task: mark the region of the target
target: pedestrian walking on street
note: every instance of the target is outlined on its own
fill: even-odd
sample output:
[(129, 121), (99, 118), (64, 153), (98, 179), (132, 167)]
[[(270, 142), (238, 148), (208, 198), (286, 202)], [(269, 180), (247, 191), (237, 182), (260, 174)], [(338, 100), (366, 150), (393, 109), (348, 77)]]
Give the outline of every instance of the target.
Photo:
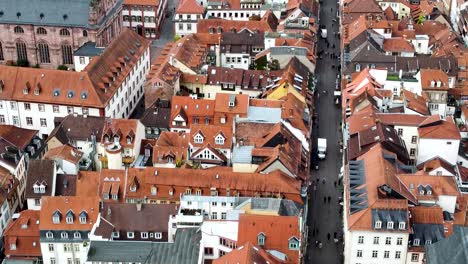
[(328, 195), (328, 201), (330, 204), (331, 199), (330, 195), (329, 197)]
[(326, 182), (325, 178), (323, 178), (322, 183), (325, 184), (325, 180)]
[(326, 199), (328, 198), (324, 197), (324, 203), (326, 203)]
[(327, 239), (330, 240), (330, 233), (327, 234)]
[(337, 236), (337, 232), (334, 232), (334, 237), (336, 240)]
[(334, 181), (334, 185), (336, 188), (337, 185), (337, 181)]

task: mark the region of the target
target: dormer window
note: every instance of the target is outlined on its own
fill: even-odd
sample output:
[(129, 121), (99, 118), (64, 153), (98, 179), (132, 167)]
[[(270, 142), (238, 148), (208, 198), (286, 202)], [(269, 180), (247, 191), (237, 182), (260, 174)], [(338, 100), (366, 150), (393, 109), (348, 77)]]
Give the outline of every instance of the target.
[(291, 237), (293, 238), (290, 238), (288, 242), (289, 248), (291, 250), (295, 250), (299, 249), (299, 240), (295, 237)]
[(174, 195), (174, 190), (172, 187), (169, 191), (169, 195), (172, 196)]
[(68, 233), (66, 232), (61, 232), (61, 238), (64, 239), (68, 238)]
[(203, 136), (199, 135), (201, 134), (196, 134), (194, 138), (194, 142), (198, 144), (204, 143), (203, 142)]
[(53, 219), (52, 219), (54, 224), (59, 224), (60, 222), (61, 215), (59, 211), (55, 211), (53, 215)]
[(53, 238), (53, 233), (49, 231), (46, 233), (46, 238)]
[(72, 211), (69, 211), (66, 215), (66, 223), (68, 224), (72, 224), (74, 220), (74, 215)]
[(435, 86), (435, 81), (431, 81), (431, 82), (430, 86), (433, 87)]
[(110, 141), (110, 139), (108, 135), (105, 135), (104, 137), (105, 143), (109, 143)]
[(126, 137), (127, 144), (131, 144), (132, 142), (132, 138), (129, 136)]
[(40, 193), (40, 186), (38, 184), (34, 184), (33, 187), (34, 193)]
[(114, 143), (119, 143), (120, 139), (120, 137), (116, 135), (117, 136), (114, 136), (113, 140), (114, 138)]
[(441, 87), (441, 81), (437, 81), (437, 87)]
[(419, 246), (420, 244), (420, 240), (418, 239), (414, 239), (413, 244), (413, 246)]
[(400, 230), (404, 230), (405, 228), (405, 222), (399, 222), (399, 228)]
[(153, 195), (157, 195), (157, 187), (156, 186), (152, 186), (151, 189), (151, 194)]
[(432, 244), (432, 240), (427, 240), (426, 239), (425, 244), (428, 245)]
[(42, 184), (40, 185), (39, 186), (39, 192), (41, 193), (45, 193), (45, 186), (46, 185)]
[(356, 64), (355, 68), (356, 72), (360, 72), (361, 70), (361, 65), (360, 64)]
[(79, 216), (79, 220), (81, 224), (86, 224), (87, 220), (87, 214), (84, 210), (83, 212), (81, 212)]
[(11, 243), (10, 246), (10, 250), (16, 250), (16, 243)]
[(375, 224), (375, 229), (380, 229), (382, 226), (382, 222), (380, 221), (376, 221)]
[(266, 237), (264, 233), (259, 233), (257, 237), (257, 242), (259, 246), (263, 246), (265, 245), (265, 241)]
[(81, 237), (81, 233), (77, 232), (74, 233), (74, 238), (76, 239), (80, 239)]
[(387, 224), (387, 229), (393, 229), (394, 225), (394, 222), (393, 221), (389, 221)]
[(136, 188), (137, 189), (135, 184), (130, 186), (130, 191), (132, 192), (136, 192)]
[(218, 134), (215, 139), (215, 143), (218, 145), (224, 145), (225, 139), (221, 134)]

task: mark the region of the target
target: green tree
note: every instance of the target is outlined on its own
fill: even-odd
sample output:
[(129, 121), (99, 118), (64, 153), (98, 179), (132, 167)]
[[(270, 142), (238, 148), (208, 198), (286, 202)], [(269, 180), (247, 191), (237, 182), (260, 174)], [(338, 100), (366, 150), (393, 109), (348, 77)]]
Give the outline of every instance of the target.
[(417, 19), (417, 24), (423, 24), (425, 21), (425, 16), (421, 13), (420, 13)]
[(180, 38), (181, 40), (181, 36), (177, 35), (175, 35), (174, 38), (174, 42), (177, 42)]
[(28, 60), (18, 60), (16, 64), (17, 66), (22, 67), (29, 67), (29, 65), (30, 65)]
[(68, 70), (68, 67), (64, 65), (59, 65), (57, 68), (57, 70), (61, 70), (66, 71)]
[(274, 59), (269, 63), (268, 68), (271, 70), (279, 70), (280, 68), (280, 64), (278, 60), (276, 59)]

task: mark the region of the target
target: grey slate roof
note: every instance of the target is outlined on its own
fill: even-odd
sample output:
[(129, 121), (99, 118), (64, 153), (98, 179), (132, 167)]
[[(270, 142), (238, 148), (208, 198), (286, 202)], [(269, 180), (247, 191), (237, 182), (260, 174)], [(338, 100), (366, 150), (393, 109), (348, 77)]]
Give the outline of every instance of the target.
[(419, 239), (420, 243), (420, 245), (424, 245), (427, 241), (431, 241), (431, 243), (435, 243), (443, 239), (444, 237), (444, 229), (442, 224), (413, 224), (412, 229), (413, 227), (413, 234), (410, 235), (410, 239), (414, 246), (414, 241), (415, 239)]
[[(58, 26), (56, 25), (75, 27), (83, 27), (90, 28), (88, 21), (90, 4), (91, 0), (7, 0), (0, 0), (0, 15), (2, 11), (3, 15), (0, 18), (0, 24), (26, 24)], [(107, 17), (111, 17), (122, 3), (118, 3), (109, 13)], [(106, 17), (97, 23), (100, 25), (106, 18)], [(121, 2), (124, 0), (119, 0), (116, 2)], [(66, 15), (66, 19), (64, 19), (64, 15)], [(44, 16), (41, 18), (41, 13)], [(21, 14), (19, 17), (16, 15)]]
[(236, 120), (243, 121), (251, 122), (266, 123), (270, 123), (275, 124), (281, 121), (281, 108), (258, 107), (257, 107), (251, 106), (248, 109), (247, 118), (239, 118)]
[(405, 210), (398, 210), (376, 209), (372, 209), (372, 228), (376, 230), (375, 225), (376, 221), (381, 221), (381, 230), (389, 230), (387, 227), (387, 223), (391, 221), (394, 223), (393, 228), (390, 230), (398, 230), (400, 221), (405, 223), (405, 230), (408, 225), (407, 220), (407, 211)]
[(251, 155), (253, 147), (255, 146), (240, 146), (236, 147), (236, 146), (233, 148), (232, 163), (237, 163), (250, 164), (252, 161), (252, 155)]
[(92, 241), (89, 249), (87, 261), (116, 262), (136, 262), (144, 264), (157, 263), (184, 264), (198, 263), (199, 248), (201, 237), (201, 233), (194, 228), (177, 229), (174, 243), (131, 242), (109, 241)]
[(83, 56), (90, 57), (97, 56), (101, 55), (104, 50), (104, 48), (100, 48), (96, 47), (96, 43), (94, 42), (89, 41), (85, 43), (79, 48), (74, 52), (74, 56)]
[(426, 254), (426, 258), (427, 264), (464, 264), (468, 263), (468, 227), (464, 227), (455, 225), (453, 228), (454, 234), (436, 243), (431, 244), (425, 246)]
[(271, 55), (280, 55), (299, 56), (307, 56), (307, 54), (308, 50), (306, 48), (298, 47), (281, 46), (279, 47), (271, 47), (270, 49)]

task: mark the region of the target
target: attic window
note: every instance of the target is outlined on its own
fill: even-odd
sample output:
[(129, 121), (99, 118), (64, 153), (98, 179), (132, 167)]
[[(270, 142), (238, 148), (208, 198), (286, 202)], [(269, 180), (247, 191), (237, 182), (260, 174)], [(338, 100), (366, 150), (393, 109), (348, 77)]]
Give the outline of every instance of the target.
[(420, 240), (418, 239), (414, 239), (413, 244), (413, 246), (419, 246), (420, 244)]
[(132, 142), (132, 137), (128, 136), (126, 138), (127, 144), (131, 144)]
[(55, 211), (55, 213), (53, 215), (53, 219), (52, 219), (54, 224), (58, 224), (60, 223), (60, 219), (61, 215), (59, 211)]
[(400, 230), (404, 230), (405, 228), (405, 222), (399, 222), (399, 228)]
[(260, 246), (264, 246), (265, 244), (266, 237), (264, 233), (259, 233), (257, 237), (257, 244)]
[(134, 184), (130, 186), (130, 191), (132, 192), (136, 192), (136, 188), (137, 189), (135, 184)]
[(61, 94), (60, 93), (59, 89), (55, 89), (53, 92), (53, 96), (56, 97), (57, 97)]
[(81, 233), (80, 233), (76, 231), (75, 233), (74, 231), (74, 238), (76, 239), (80, 239), (81, 237)]
[(82, 92), (81, 95), (81, 99), (87, 99), (88, 96), (87, 92)]
[(67, 97), (69, 98), (73, 98), (74, 96), (74, 92), (72, 91), (68, 91)]
[(293, 238), (289, 239), (289, 243), (288, 241), (289, 248), (290, 250), (294, 250), (299, 249), (299, 241), (296, 237), (292, 237)]
[(40, 83), (38, 83), (34, 91), (35, 96), (36, 95), (39, 95), (41, 90), (41, 86)]
[(87, 220), (87, 215), (85, 211), (84, 211), (80, 213), (79, 218), (79, 222), (82, 224), (86, 224)]
[(380, 229), (382, 226), (382, 222), (380, 221), (376, 221), (375, 224), (375, 229)]
[(195, 135), (194, 140), (194, 142), (198, 144), (203, 143), (203, 138), (200, 134), (196, 134), (198, 135)]
[(218, 145), (224, 145), (225, 139), (222, 135), (218, 134), (215, 139), (215, 143)]
[(157, 195), (157, 187), (156, 186), (152, 186), (151, 189), (151, 195)]
[(393, 229), (394, 225), (394, 222), (393, 221), (389, 221), (387, 224), (387, 229)]
[(427, 240), (426, 239), (425, 244), (428, 245), (432, 244), (432, 240)]
[(108, 135), (105, 135), (104, 138), (105, 143), (109, 143), (110, 140)]
[(68, 224), (72, 224), (74, 220), (74, 215), (72, 211), (69, 211), (66, 215), (66, 223)]

